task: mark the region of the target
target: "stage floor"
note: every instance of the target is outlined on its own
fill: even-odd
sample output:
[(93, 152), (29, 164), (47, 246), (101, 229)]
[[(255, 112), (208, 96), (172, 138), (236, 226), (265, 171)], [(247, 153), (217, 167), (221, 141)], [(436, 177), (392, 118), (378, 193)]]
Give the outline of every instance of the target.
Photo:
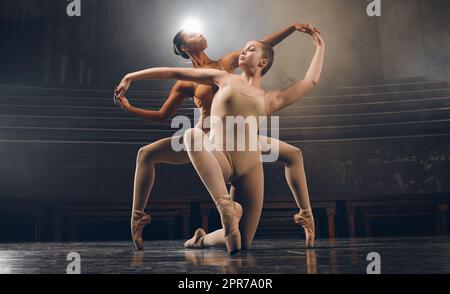
[(350, 273), (365, 274), (368, 264), (367, 255), (371, 252), (379, 252), (381, 259), (381, 273), (450, 273), (450, 237), (407, 237), (403, 238), (366, 238), (327, 240), (317, 240), (315, 249), (306, 249), (302, 240), (255, 240), (253, 248), (230, 258), (225, 249), (188, 250), (183, 247), (183, 241), (146, 241), (145, 251), (136, 251), (130, 242), (40, 243), (0, 243), (0, 273), (66, 273), (66, 269), (71, 260), (65, 260), (70, 252), (77, 252), (81, 258), (81, 273), (137, 273), (142, 274), (161, 273), (165, 274), (172, 273), (184, 274), (189, 273), (291, 273)]

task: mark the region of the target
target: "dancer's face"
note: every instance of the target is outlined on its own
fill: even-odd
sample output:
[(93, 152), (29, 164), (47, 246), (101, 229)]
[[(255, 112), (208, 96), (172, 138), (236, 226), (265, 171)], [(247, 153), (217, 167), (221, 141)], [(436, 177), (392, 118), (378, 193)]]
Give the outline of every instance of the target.
[(196, 32), (190, 32), (184, 31), (182, 35), (184, 43), (183, 47), (182, 47), (185, 52), (193, 54), (198, 53), (203, 51), (208, 47), (207, 40), (203, 35), (203, 34)]
[(268, 63), (268, 59), (264, 57), (262, 46), (262, 44), (257, 41), (249, 41), (246, 45), (241, 52), (239, 59), (239, 66), (243, 69), (249, 70), (254, 73), (258, 70), (262, 70)]

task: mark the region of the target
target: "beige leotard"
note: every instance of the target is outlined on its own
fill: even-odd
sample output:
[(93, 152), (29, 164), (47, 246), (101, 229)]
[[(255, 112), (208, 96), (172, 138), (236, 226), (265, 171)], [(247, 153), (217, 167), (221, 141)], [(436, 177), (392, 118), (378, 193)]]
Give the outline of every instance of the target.
[[(256, 164), (261, 163), (261, 149), (259, 141), (258, 132), (260, 121), (260, 117), (266, 115), (266, 96), (256, 96), (247, 94), (235, 84), (232, 78), (228, 78), (227, 84), (218, 91), (214, 97), (211, 107), (211, 130), (210, 137), (212, 145), (218, 150), (223, 152), (226, 156), (232, 169), (232, 173), (231, 182), (234, 182), (253, 168)], [(241, 127), (239, 131), (233, 124), (227, 126), (226, 121), (226, 116), (235, 118), (240, 116), (243, 122), (246, 118), (245, 130)], [(222, 133), (220, 128), (214, 127), (215, 119), (221, 123), (224, 129)], [(238, 149), (237, 143), (240, 141), (246, 143), (240, 146), (245, 148)], [(227, 150), (227, 143), (233, 148)]]

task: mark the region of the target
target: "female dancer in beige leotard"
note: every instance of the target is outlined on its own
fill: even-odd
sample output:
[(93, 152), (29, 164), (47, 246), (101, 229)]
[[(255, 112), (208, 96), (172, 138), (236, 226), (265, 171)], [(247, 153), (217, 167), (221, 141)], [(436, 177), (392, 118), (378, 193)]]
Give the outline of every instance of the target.
[[(143, 213), (154, 182), (155, 174), (155, 167), (156, 163), (184, 164), (190, 162), (186, 152), (174, 152), (170, 146), (171, 138), (165, 138), (141, 148), (138, 153), (135, 176), (133, 209), (132, 218), (132, 237), (137, 249), (143, 249), (142, 229), (150, 220), (150, 216)], [(310, 205), (302, 154), (298, 148), (275, 139), (268, 138), (261, 141), (264, 149), (269, 151), (278, 148), (279, 158), (286, 166), (285, 170), (286, 178), (298, 207), (302, 210), (294, 216), (294, 220), (305, 228), (307, 246), (313, 246), (314, 240), (314, 222)], [(174, 114), (184, 99), (193, 96), (194, 102), (201, 112), (200, 120), (197, 126), (207, 131), (203, 126), (203, 120), (209, 116), (213, 96), (217, 89), (214, 85), (205, 85), (189, 81), (177, 81), (172, 90), (169, 97), (160, 110), (156, 111), (142, 109), (132, 106), (124, 96), (117, 100), (127, 112), (153, 122), (161, 122)], [(200, 33), (191, 33), (180, 31), (174, 39), (174, 48), (176, 53), (186, 58), (190, 58), (194, 67), (201, 68), (214, 68), (232, 72), (237, 68), (240, 51), (236, 51), (226, 55), (218, 61), (211, 61), (204, 52), (207, 46), (206, 40)], [(310, 34), (314, 32), (309, 25), (296, 23), (283, 30), (266, 37), (263, 41), (273, 46), (279, 43), (290, 34), (296, 30)], [(118, 89), (127, 89), (130, 84), (124, 83), (124, 87)], [(230, 192), (234, 195), (234, 186)]]
[[(260, 154), (259, 149), (250, 155), (247, 151), (220, 152), (211, 147), (205, 133), (198, 129), (191, 129), (186, 132), (184, 141), (188, 148), (188, 154), (196, 169), (213, 198), (221, 216), (223, 229), (204, 236), (196, 233), (193, 239), (187, 242), (189, 247), (200, 247), (216, 245), (225, 243), (230, 253), (235, 253), (241, 249), (241, 237), (238, 226), (239, 219), (242, 214), (242, 207), (233, 201), (226, 188), (226, 181), (233, 180), (236, 188), (235, 198), (243, 197), (244, 212), (241, 228), (243, 232), (242, 239), (245, 248), (249, 247), (254, 237), (262, 206), (262, 165), (255, 155)], [(219, 117), (239, 115), (254, 117), (264, 113), (268, 115), (281, 109), (301, 98), (318, 82), (323, 61), (324, 45), (319, 33), (315, 32), (313, 36), (317, 49), (305, 79), (298, 82), (283, 90), (277, 91), (270, 91), (262, 95), (251, 94), (261, 90), (259, 86), (261, 77), (270, 67), (273, 60), (273, 51), (270, 46), (262, 42), (250, 42), (240, 55), (239, 64), (243, 71), (242, 75), (238, 76), (229, 74), (224, 71), (208, 69), (154, 68), (131, 74), (127, 76), (128, 83), (136, 77), (140, 79), (171, 79), (175, 78), (193, 81), (210, 85), (215, 84), (222, 88), (212, 106), (211, 113), (214, 117)], [(191, 139), (202, 138), (207, 148), (200, 151), (193, 151)], [(238, 93), (253, 99), (254, 104), (246, 107), (238, 106), (242, 98)], [(215, 125), (212, 123), (211, 130), (213, 141), (217, 140)], [(257, 136), (257, 128), (252, 130), (249, 136)], [(251, 160), (241, 161), (242, 156), (241, 152), (245, 152), (244, 157)]]

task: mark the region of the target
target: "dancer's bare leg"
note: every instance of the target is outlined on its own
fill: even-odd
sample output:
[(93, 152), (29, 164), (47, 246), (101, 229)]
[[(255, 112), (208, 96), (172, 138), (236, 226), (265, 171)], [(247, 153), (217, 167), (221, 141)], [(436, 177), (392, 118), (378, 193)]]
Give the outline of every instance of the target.
[(309, 195), (304, 166), (304, 162), (301, 150), (296, 147), (276, 139), (268, 137), (260, 136), (260, 142), (263, 150), (267, 150), (264, 153), (269, 152), (268, 150), (275, 151), (276, 147), (279, 152), (279, 157), (278, 161), (285, 163), (285, 176), (292, 193), (300, 212), (294, 215), (294, 221), (299, 224), (304, 228), (306, 237), (306, 245), (311, 248), (314, 244), (315, 230), (314, 220), (310, 203)]
[[(194, 128), (186, 131), (184, 135), (184, 140), (188, 155), (193, 165), (214, 201), (219, 211), (224, 232), (221, 238), (225, 238), (225, 243), (231, 255), (241, 249), (241, 236), (238, 227), (239, 220), (242, 214), (242, 208), (239, 204), (234, 202), (229, 194), (226, 184), (230, 179), (232, 174), (232, 169), (226, 157), (222, 152), (214, 151), (207, 135), (200, 130)], [(206, 238), (219, 237), (220, 233), (213, 232), (212, 235)], [(201, 142), (200, 147), (201, 150), (195, 150), (197, 142)], [(211, 240), (211, 243), (217, 244), (216, 241)]]
[[(242, 249), (246, 249), (249, 248), (254, 238), (260, 218), (263, 202), (264, 178), (262, 164), (257, 164), (250, 172), (240, 178), (231, 188), (230, 194), (233, 199), (239, 203), (241, 203), (243, 208), (243, 214), (239, 226), (241, 232), (242, 244)], [(201, 237), (204, 239), (197, 241), (202, 242), (202, 247), (225, 247), (224, 230), (220, 229)]]
[[(210, 233), (205, 236), (204, 237), (203, 243), (204, 247), (225, 247), (224, 231), (223, 229), (219, 229)], [(233, 200), (236, 201), (235, 196), (236, 191), (236, 187), (232, 185), (230, 189), (230, 195)]]
[[(256, 232), (261, 215), (264, 199), (264, 176), (262, 164), (258, 164), (249, 172), (240, 178), (232, 188), (231, 195), (233, 199), (242, 205), (243, 211), (242, 217), (239, 223), (239, 230), (241, 231), (242, 243), (242, 249), (246, 249), (250, 247)], [(203, 243), (205, 247), (221, 247), (225, 246), (225, 242), (223, 229), (220, 229), (209, 234), (204, 237)]]
[(219, 229), (219, 230), (214, 231), (205, 235), (203, 240), (203, 244), (205, 248), (212, 247), (224, 247), (225, 249), (226, 243), (225, 245), (224, 231), (223, 229)]
[[(230, 195), (237, 202), (242, 204), (243, 210), (243, 214), (238, 226), (241, 232), (242, 244), (242, 248), (247, 248), (251, 245), (257, 229), (263, 204), (264, 186), (264, 176), (262, 166), (263, 165), (259, 163), (249, 172), (238, 180), (231, 188)], [(196, 166), (201, 171), (200, 176), (204, 182), (209, 192), (219, 195), (227, 191), (225, 183), (231, 173), (231, 169), (226, 158), (223, 153), (214, 151), (209, 153), (210, 157), (203, 157), (202, 162), (204, 166)], [(224, 229), (220, 229), (205, 235), (199, 235), (197, 239), (194, 237), (191, 242), (192, 248), (196, 241), (199, 243), (198, 248), (203, 247), (225, 247)], [(219, 180), (221, 175), (213, 171), (213, 165), (216, 165), (215, 169), (217, 172), (219, 165), (224, 175), (224, 181)], [(194, 167), (196, 165), (193, 160)], [(205, 175), (203, 178), (201, 174)]]
[[(190, 163), (190, 159), (185, 151), (175, 152), (171, 145), (172, 138), (165, 138), (140, 148), (137, 157), (134, 183), (133, 202), (131, 225), (132, 239), (137, 249), (143, 249), (142, 231), (145, 225), (151, 221), (150, 216), (145, 214), (144, 210), (147, 204), (155, 179), (155, 166), (159, 163), (164, 163), (176, 165)], [(182, 139), (182, 137), (177, 138)]]
[(247, 173), (239, 178), (236, 183), (235, 188), (234, 199), (242, 205), (244, 212), (241, 219), (239, 228), (240, 228), (242, 239), (242, 249), (247, 249), (250, 247), (255, 235), (261, 215), (264, 197), (264, 177), (262, 163), (258, 163)]
[[(278, 147), (279, 155), (278, 161), (285, 163), (285, 176), (296, 203), (299, 209), (306, 210), (311, 208), (304, 166), (304, 162), (301, 150), (298, 148), (282, 141), (268, 137), (260, 136), (260, 142), (263, 150), (267, 150), (269, 147), (272, 152)], [(268, 151), (262, 152), (267, 154)]]
[[(261, 140), (261, 144), (268, 144), (272, 151), (277, 147), (279, 152), (279, 161), (285, 163), (285, 172), (287, 181), (290, 187), (297, 205), (302, 211), (293, 217), (298, 222), (299, 217), (307, 218), (310, 222), (305, 225), (305, 232), (307, 235), (306, 242), (307, 246), (312, 246), (314, 241), (314, 221), (311, 210), (302, 154), (299, 148), (273, 138), (266, 138), (267, 141)], [(262, 167), (251, 170), (252, 172), (241, 178), (236, 185), (231, 187), (230, 194), (234, 200), (242, 204), (244, 212), (240, 223), (240, 227), (242, 238), (242, 248), (246, 248), (250, 246), (254, 237), (260, 217), (263, 203), (263, 172)], [(203, 237), (203, 243), (204, 247), (221, 247), (225, 246), (224, 235), (223, 229), (219, 229)]]
[(139, 149), (136, 162), (136, 166), (134, 182), (133, 201), (133, 211), (141, 211), (143, 212), (147, 204), (155, 179), (155, 166), (159, 163), (164, 163), (174, 165), (178, 165), (190, 163), (190, 159), (185, 151), (174, 151), (171, 145), (172, 138), (164, 138)]

